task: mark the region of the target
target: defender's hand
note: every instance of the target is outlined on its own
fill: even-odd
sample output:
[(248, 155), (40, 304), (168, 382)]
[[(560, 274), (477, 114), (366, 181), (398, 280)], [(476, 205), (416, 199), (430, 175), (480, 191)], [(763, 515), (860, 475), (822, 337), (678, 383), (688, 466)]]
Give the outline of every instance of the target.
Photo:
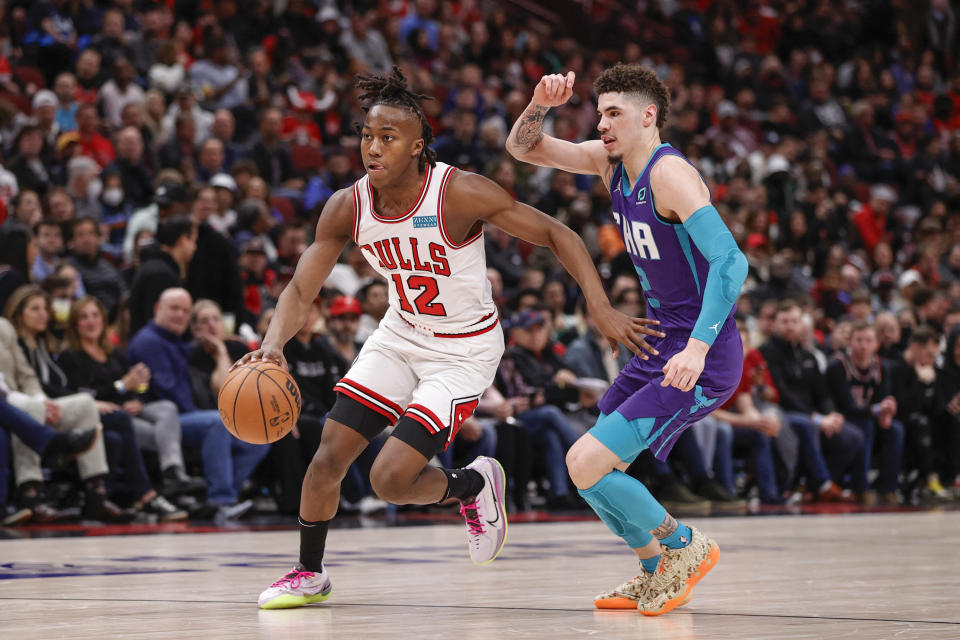
[(265, 344), (261, 348), (246, 354), (233, 364), (229, 371), (232, 371), (242, 365), (264, 361), (268, 361), (278, 365), (285, 369), (289, 368), (282, 352), (282, 348), (271, 346)]
[(559, 106), (567, 102), (571, 97), (575, 79), (575, 75), (572, 70), (565, 75), (559, 74), (544, 75), (534, 90), (533, 99), (533, 103), (540, 106), (553, 107)]
[(607, 305), (599, 309), (590, 308), (589, 312), (600, 332), (607, 337), (614, 354), (618, 353), (618, 344), (622, 344), (639, 357), (645, 360), (649, 359), (644, 350), (654, 355), (659, 355), (659, 351), (645, 341), (642, 335), (649, 335), (657, 337), (666, 337), (664, 333), (653, 327), (659, 325), (659, 321), (643, 318), (632, 318)]
[(670, 358), (663, 368), (664, 379), (661, 383), (662, 387), (672, 386), (684, 392), (691, 390), (700, 376), (705, 365), (705, 357), (709, 347), (705, 342), (691, 338), (684, 349)]

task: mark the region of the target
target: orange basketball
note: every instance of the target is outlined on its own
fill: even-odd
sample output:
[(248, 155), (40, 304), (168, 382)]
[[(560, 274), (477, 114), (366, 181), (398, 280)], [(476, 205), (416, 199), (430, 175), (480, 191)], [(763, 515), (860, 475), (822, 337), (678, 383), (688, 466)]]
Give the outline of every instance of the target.
[(265, 444), (275, 442), (290, 432), (299, 417), (302, 405), (300, 390), (290, 373), (285, 369), (271, 362), (260, 361), (246, 364), (230, 372), (219, 391), (218, 406), (221, 419), (229, 432), (241, 440), (255, 444)]

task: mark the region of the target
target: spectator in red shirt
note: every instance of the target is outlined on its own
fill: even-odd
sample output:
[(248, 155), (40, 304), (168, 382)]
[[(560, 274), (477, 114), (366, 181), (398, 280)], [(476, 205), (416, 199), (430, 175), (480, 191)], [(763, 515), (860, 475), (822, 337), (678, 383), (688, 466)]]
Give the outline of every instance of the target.
[[(783, 504), (785, 500), (776, 473), (775, 453), (779, 458), (784, 469), (784, 484), (790, 481), (796, 468), (797, 452), (796, 436), (791, 429), (782, 429), (785, 422), (783, 414), (775, 405), (779, 397), (762, 354), (756, 349), (745, 349), (744, 367), (740, 385), (732, 398), (710, 416), (730, 425), (732, 430), (718, 430), (714, 461), (716, 478), (728, 491), (734, 492), (734, 476), (731, 462), (735, 451), (745, 452), (759, 490), (761, 504)], [(745, 346), (749, 346), (749, 337), (745, 331), (741, 331)]]
[(887, 217), (890, 210), (897, 198), (896, 193), (890, 186), (878, 184), (872, 187), (870, 191), (870, 199), (853, 218), (854, 223), (859, 231), (864, 248), (871, 254), (878, 243), (887, 239), (888, 222)]
[(111, 142), (99, 133), (100, 121), (95, 104), (85, 103), (78, 108), (76, 116), (81, 154), (88, 156), (95, 160), (101, 169), (115, 160), (116, 155), (115, 150)]

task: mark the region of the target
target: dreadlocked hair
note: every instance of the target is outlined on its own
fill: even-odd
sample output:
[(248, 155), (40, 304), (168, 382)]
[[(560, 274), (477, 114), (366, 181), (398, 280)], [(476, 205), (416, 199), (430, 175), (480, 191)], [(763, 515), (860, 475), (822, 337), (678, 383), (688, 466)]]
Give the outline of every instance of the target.
[[(422, 100), (433, 100), (431, 96), (415, 93), (408, 88), (407, 81), (399, 67), (393, 66), (391, 73), (378, 76), (356, 75), (355, 86), (363, 92), (359, 96), (360, 101), (368, 103), (363, 106), (364, 113), (379, 104), (405, 109), (412, 112), (419, 118), (421, 126), (421, 135), (424, 145), (419, 157), (419, 171), (423, 171), (426, 165), (435, 166), (437, 154), (430, 146), (434, 140), (432, 127), (428, 123), (419, 103)], [(358, 122), (355, 127), (360, 130), (361, 126)]]

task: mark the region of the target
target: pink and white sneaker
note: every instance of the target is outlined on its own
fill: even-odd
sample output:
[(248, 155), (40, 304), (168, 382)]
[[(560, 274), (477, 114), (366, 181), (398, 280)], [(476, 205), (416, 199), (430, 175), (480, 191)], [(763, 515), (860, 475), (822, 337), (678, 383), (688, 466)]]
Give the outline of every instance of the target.
[(492, 458), (481, 456), (465, 467), (480, 472), (485, 481), (484, 487), (472, 502), (462, 504), (461, 511), (467, 526), (469, 552), (472, 561), (479, 565), (489, 564), (498, 556), (506, 540), (507, 528), (507, 516), (504, 504), (506, 480), (504, 470), (498, 461)]
[(331, 596), (332, 584), (325, 568), (318, 574), (305, 569), (299, 564), (260, 594), (258, 601), (259, 607), (263, 609), (280, 609), (297, 607), (312, 603), (325, 601)]

